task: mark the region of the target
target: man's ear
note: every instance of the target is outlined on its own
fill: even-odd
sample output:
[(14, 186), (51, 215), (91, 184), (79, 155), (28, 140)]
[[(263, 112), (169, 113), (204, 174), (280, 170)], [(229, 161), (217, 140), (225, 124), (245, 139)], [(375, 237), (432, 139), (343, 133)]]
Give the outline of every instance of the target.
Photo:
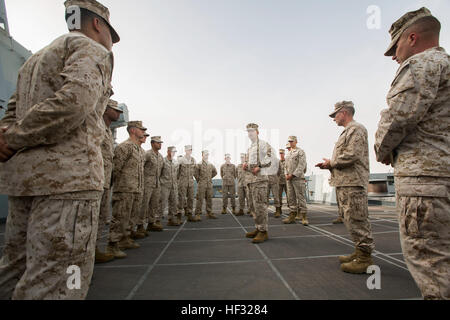
[(91, 22), (94, 30), (98, 33), (102, 32), (101, 31), (101, 23), (102, 23), (99, 18), (95, 17), (94, 17)]
[(411, 33), (408, 37), (408, 41), (410, 45), (411, 46), (415, 46), (417, 42), (418, 37), (417, 33)]

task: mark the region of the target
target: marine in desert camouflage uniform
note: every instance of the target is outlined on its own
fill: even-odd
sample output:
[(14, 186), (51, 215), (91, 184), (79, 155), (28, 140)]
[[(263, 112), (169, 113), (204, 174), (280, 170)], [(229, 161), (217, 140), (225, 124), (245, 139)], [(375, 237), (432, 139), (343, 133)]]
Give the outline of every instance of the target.
[(393, 57), (400, 65), (387, 97), (388, 109), (383, 110), (375, 138), (375, 149), (377, 161), (394, 166), (401, 243), (403, 255), (408, 268), (421, 291), (424, 299), (450, 299), (450, 129), (450, 57), (443, 48), (439, 46), (440, 23), (426, 7), (416, 11), (408, 12), (393, 24), (390, 30), (392, 41), (385, 55)]
[(247, 161), (244, 165), (244, 169), (252, 175), (248, 179), (249, 190), (252, 198), (253, 206), (254, 210), (255, 230), (246, 234), (246, 238), (253, 238), (253, 243), (261, 243), (268, 240), (268, 203), (267, 199), (268, 177), (268, 169), (271, 165), (272, 147), (266, 142), (259, 139), (259, 126), (256, 124), (248, 124), (247, 129), (248, 135), (252, 143), (247, 154)]
[(183, 209), (186, 216), (190, 222), (195, 222), (196, 219), (192, 216), (193, 212), (194, 200), (194, 177), (196, 166), (195, 160), (192, 156), (192, 146), (188, 144), (185, 148), (185, 156), (181, 157), (178, 162), (179, 166), (178, 177), (179, 203), (178, 208), (178, 213), (182, 213)]
[(236, 205), (236, 190), (235, 181), (237, 177), (237, 170), (235, 165), (231, 163), (231, 155), (226, 153), (225, 158), (226, 162), (222, 165), (220, 169), (220, 173), (222, 180), (223, 207), (222, 214), (227, 214), (228, 199), (230, 199), (232, 207), (232, 213), (236, 215), (236, 209), (235, 211)]
[(367, 190), (369, 182), (369, 170), (368, 137), (367, 131), (364, 126), (353, 119), (355, 112), (353, 101), (344, 101), (336, 103), (334, 112), (330, 115), (334, 120), (338, 126), (343, 126), (345, 129), (341, 134), (335, 146), (332, 159), (324, 159), (325, 161), (316, 165), (322, 169), (327, 169), (331, 171), (330, 185), (336, 187), (336, 192), (341, 209), (343, 209), (345, 225), (351, 236), (355, 245), (355, 252), (348, 256), (339, 256), (342, 271), (352, 273), (365, 273), (368, 267), (373, 264), (371, 254), (374, 249), (374, 243), (368, 215), (368, 205)]
[(111, 214), (111, 182), (113, 166), (114, 148), (114, 141), (110, 127), (111, 123), (118, 120), (123, 110), (118, 107), (118, 103), (114, 100), (110, 99), (103, 117), (105, 124), (105, 136), (101, 146), (102, 154), (104, 165), (104, 173), (105, 177), (104, 190), (102, 196), (98, 222), (97, 243), (95, 255), (95, 263), (103, 263), (108, 262), (114, 259), (114, 256), (103, 252), (99, 249), (99, 244), (104, 229)]
[(107, 252), (112, 254), (117, 258), (123, 258), (127, 256), (121, 249), (132, 249), (141, 247), (131, 237), (131, 232), (130, 228), (133, 211), (140, 205), (144, 177), (143, 168), (143, 159), (140, 145), (140, 141), (145, 134), (146, 128), (143, 126), (141, 121), (129, 121), (127, 129), (130, 138), (117, 146), (114, 151), (113, 178), (112, 216), (113, 215), (110, 227), (109, 244), (108, 242)]
[[(100, 145), (104, 137), (105, 128), (103, 115), (112, 92), (111, 83), (113, 64), (112, 44), (119, 41), (118, 35), (110, 25), (108, 9), (95, 1), (66, 1), (65, 6), (78, 5), (81, 9), (81, 28), (60, 37), (30, 57), (19, 71), (17, 90), (10, 99), (5, 117), (0, 123), (0, 173), (0, 192), (9, 196), (9, 211), (5, 234), (5, 246), (0, 264), (0, 299), (84, 299), (87, 294), (93, 270), (100, 202), (104, 184), (104, 171)], [(79, 266), (81, 274), (81, 289), (71, 291), (67, 285), (68, 276), (67, 270), (70, 265)]]
[(172, 146), (167, 149), (167, 155), (164, 159), (164, 163), (162, 172), (160, 180), (161, 182), (162, 214), (164, 214), (166, 208), (168, 208), (168, 226), (180, 226), (182, 223), (182, 214), (180, 213), (177, 214), (178, 202), (178, 184), (177, 180), (178, 172), (179, 168), (178, 163), (175, 158), (177, 150)]
[(207, 218), (213, 219), (217, 218), (212, 211), (213, 184), (212, 179), (217, 175), (217, 171), (213, 164), (208, 161), (209, 152), (205, 149), (202, 153), (202, 159), (201, 163), (197, 164), (195, 172), (195, 178), (197, 182), (197, 196), (196, 200), (195, 221), (201, 221), (201, 217), (202, 211), (203, 201), (206, 200), (206, 210)]

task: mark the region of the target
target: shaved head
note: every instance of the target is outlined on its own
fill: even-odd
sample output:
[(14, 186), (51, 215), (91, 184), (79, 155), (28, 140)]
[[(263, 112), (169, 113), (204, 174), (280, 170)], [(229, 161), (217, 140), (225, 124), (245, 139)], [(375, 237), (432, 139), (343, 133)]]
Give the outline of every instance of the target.
[(404, 34), (417, 33), (423, 35), (421, 36), (430, 37), (439, 37), (440, 32), (441, 28), (441, 24), (437, 18), (431, 16), (427, 16), (418, 20), (406, 30), (405, 30)]

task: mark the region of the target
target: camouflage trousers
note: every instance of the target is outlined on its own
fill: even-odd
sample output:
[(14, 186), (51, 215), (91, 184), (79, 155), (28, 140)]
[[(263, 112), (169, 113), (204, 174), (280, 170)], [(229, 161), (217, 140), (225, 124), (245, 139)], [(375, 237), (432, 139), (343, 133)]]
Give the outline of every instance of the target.
[(305, 192), (306, 188), (304, 179), (296, 178), (287, 181), (288, 204), (291, 212), (296, 212), (306, 213), (307, 211), (306, 201), (305, 196)]
[(131, 234), (131, 231), (134, 231), (136, 226), (140, 224), (141, 224), (141, 212), (143, 201), (143, 194), (142, 192), (140, 193), (136, 193), (135, 195), (136, 197), (134, 201), (133, 201), (131, 213), (129, 221), (129, 226), (127, 230), (127, 234)]
[(246, 188), (247, 193), (248, 197), (248, 201), (249, 211), (252, 213), (256, 212), (255, 211), (253, 200), (253, 197), (250, 189), (250, 185), (247, 185)]
[(362, 187), (337, 187), (336, 192), (340, 206), (344, 216), (344, 223), (351, 236), (356, 248), (367, 253), (372, 253), (374, 247), (374, 243), (368, 215), (368, 205), (367, 190)]
[(249, 204), (248, 193), (247, 189), (245, 185), (238, 185), (238, 191), (239, 205), (241, 210), (244, 210), (246, 206), (246, 201), (248, 206)]
[(107, 222), (111, 215), (111, 190), (107, 189), (104, 189), (102, 196), (99, 216), (98, 223), (97, 242), (99, 242), (101, 238)]
[(223, 206), (224, 208), (228, 206), (228, 199), (231, 199), (231, 203), (233, 209), (234, 208), (236, 207), (236, 202), (235, 200), (236, 196), (235, 185), (224, 185), (222, 189), (223, 193)]
[[(66, 299), (71, 300), (85, 299), (90, 285), (94, 264), (95, 253), (101, 192), (93, 191), (50, 196), (22, 197), (9, 197), (9, 214), (7, 219), (5, 237), (5, 246), (0, 264), (0, 299), (27, 300), (53, 300)], [(69, 289), (68, 283), (72, 284), (71, 278), (74, 273), (67, 273), (70, 266), (77, 266), (79, 271), (80, 289)]]
[(450, 178), (420, 177), (395, 177), (395, 183), (397, 194), (397, 208), (399, 216), (400, 238), (404, 259), (411, 274), (425, 299), (450, 299)]
[(281, 207), (281, 205), (279, 197), (279, 184), (277, 183), (270, 183), (268, 184), (267, 193), (267, 199), (269, 203), (270, 193), (271, 191), (274, 199), (274, 206), (277, 207)]
[(337, 195), (337, 188), (336, 191), (336, 201), (338, 209), (338, 216), (342, 218), (342, 219), (344, 218), (344, 214), (342, 209), (339, 203), (339, 197)]
[[(283, 193), (284, 191), (287, 197), (288, 192), (287, 191), (287, 184), (279, 184), (279, 188), (278, 199), (280, 200), (278, 200), (280, 204), (280, 207), (282, 207), (283, 203)], [(288, 199), (287, 202), (288, 204)]]
[(192, 185), (183, 185), (179, 184), (178, 187), (179, 194), (178, 211), (180, 214), (184, 209), (186, 216), (187, 214), (191, 214), (193, 213), (194, 203), (194, 186)]
[(213, 189), (212, 184), (204, 184), (200, 183), (197, 188), (197, 193), (195, 214), (197, 215), (201, 215), (202, 213), (203, 201), (206, 200), (206, 210), (207, 214), (212, 213), (212, 203)]
[(137, 224), (142, 225), (146, 223), (146, 222), (150, 223), (154, 223), (161, 220), (161, 208), (160, 204), (161, 200), (161, 186), (156, 187), (147, 185), (145, 185), (144, 190), (143, 200), (142, 202), (140, 218)]
[(162, 208), (162, 213), (164, 214), (166, 210), (167, 208), (168, 210), (168, 218), (172, 220), (177, 213), (178, 201), (178, 191), (177, 187), (172, 185), (173, 186), (162, 186), (161, 190)]
[(118, 242), (124, 238), (129, 236), (130, 226), (134, 223), (131, 221), (132, 217), (133, 207), (135, 211), (140, 204), (141, 195), (137, 193), (113, 193), (112, 200), (112, 218), (110, 226), (109, 242)]
[(253, 204), (255, 225), (256, 229), (263, 232), (268, 231), (268, 201), (267, 197), (268, 181), (260, 181), (262, 182), (257, 182), (249, 184), (250, 192)]

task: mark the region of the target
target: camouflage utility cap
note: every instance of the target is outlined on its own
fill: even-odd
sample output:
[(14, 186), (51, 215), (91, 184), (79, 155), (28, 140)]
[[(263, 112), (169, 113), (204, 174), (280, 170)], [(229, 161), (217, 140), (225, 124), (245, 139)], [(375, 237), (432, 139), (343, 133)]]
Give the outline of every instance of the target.
[(420, 9), (415, 11), (408, 12), (395, 22), (392, 25), (389, 31), (391, 38), (391, 42), (387, 50), (384, 55), (387, 56), (391, 56), (395, 55), (395, 50), (397, 43), (404, 31), (417, 21), (422, 18), (432, 16), (430, 10), (424, 7)]
[(100, 3), (94, 0), (68, 0), (64, 3), (66, 10), (70, 7), (75, 6), (85, 9), (94, 13), (101, 17), (107, 24), (110, 30), (113, 43), (116, 43), (120, 41), (120, 38), (118, 34), (112, 26), (110, 22), (110, 14), (109, 9)]
[(329, 115), (332, 118), (334, 118), (338, 112), (344, 108), (354, 108), (354, 103), (351, 101), (343, 101), (335, 104), (335, 108), (334, 112)]
[(128, 123), (128, 128), (134, 128), (132, 127), (137, 128), (145, 131), (148, 129), (144, 127), (143, 126), (142, 121), (131, 121), (129, 122)]

